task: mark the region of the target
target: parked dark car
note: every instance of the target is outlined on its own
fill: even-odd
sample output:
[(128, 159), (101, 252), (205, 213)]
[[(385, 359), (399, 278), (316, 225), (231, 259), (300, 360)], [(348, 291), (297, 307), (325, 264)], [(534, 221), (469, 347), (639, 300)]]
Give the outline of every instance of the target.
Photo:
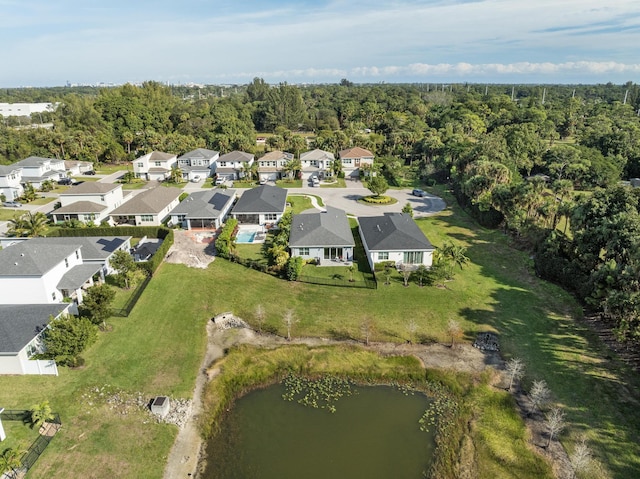
[(63, 178), (59, 180), (58, 179), (58, 184), (61, 185), (72, 185), (73, 183), (73, 179), (71, 178)]
[(22, 206), (23, 205), (19, 202), (15, 201), (6, 201), (8, 202), (3, 202), (2, 205), (4, 207), (11, 207), (18, 208)]
[(85, 175), (89, 175), (91, 176), (96, 175), (96, 172), (94, 170), (90, 170), (83, 173)]
[(414, 196), (419, 197), (423, 197), (427, 195), (427, 194), (424, 190), (418, 189), (413, 189), (412, 194)]

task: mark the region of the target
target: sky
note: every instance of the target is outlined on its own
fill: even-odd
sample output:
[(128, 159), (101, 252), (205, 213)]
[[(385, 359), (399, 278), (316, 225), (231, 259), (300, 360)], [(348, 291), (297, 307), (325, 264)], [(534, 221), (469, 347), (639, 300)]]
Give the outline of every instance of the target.
[(279, 0), (47, 0), (0, 0), (0, 87), (139, 82), (150, 80), (172, 83), (244, 84), (259, 76), (269, 83), (335, 83), (344, 78), (356, 83), (399, 82), (440, 83), (623, 83), (627, 81), (640, 82), (640, 0)]

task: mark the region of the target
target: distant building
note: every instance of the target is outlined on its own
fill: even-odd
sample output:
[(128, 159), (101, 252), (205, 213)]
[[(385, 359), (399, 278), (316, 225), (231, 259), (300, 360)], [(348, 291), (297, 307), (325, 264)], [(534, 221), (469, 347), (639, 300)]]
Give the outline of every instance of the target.
[(0, 103), (0, 115), (4, 117), (19, 116), (29, 116), (34, 113), (39, 113), (49, 111), (54, 111), (58, 104), (50, 103)]

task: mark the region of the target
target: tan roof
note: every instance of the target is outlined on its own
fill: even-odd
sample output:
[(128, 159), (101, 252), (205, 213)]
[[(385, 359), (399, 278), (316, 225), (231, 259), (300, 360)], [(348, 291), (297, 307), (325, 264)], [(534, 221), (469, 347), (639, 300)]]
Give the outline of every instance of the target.
[(110, 215), (124, 215), (147, 214), (156, 214), (160, 212), (179, 197), (183, 190), (178, 188), (158, 186), (154, 188), (141, 192), (111, 212)]
[(285, 159), (289, 160), (293, 158), (293, 154), (284, 152), (277, 150), (266, 153), (264, 156), (260, 157), (258, 161), (275, 161)]
[(162, 161), (171, 159), (176, 157), (176, 155), (174, 154), (166, 153), (164, 152), (154, 151), (150, 154), (149, 159), (151, 161)]
[(94, 182), (86, 181), (78, 185), (72, 187), (68, 190), (60, 194), (63, 195), (74, 195), (97, 194), (102, 194), (107, 193), (121, 187), (121, 185), (112, 183)]
[(339, 152), (340, 158), (351, 158), (374, 157), (373, 153), (363, 148), (359, 147), (354, 147), (352, 148), (346, 149)]
[(335, 158), (333, 153), (323, 150), (319, 149), (315, 149), (303, 153), (299, 156), (302, 161), (317, 160), (327, 160), (325, 159), (334, 160)]

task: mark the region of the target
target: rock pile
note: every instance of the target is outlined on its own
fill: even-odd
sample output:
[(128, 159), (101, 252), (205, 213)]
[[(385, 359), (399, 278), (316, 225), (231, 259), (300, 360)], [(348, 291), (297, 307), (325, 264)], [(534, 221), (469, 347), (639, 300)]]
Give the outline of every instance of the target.
[(230, 313), (225, 313), (218, 315), (212, 319), (218, 330), (225, 330), (235, 328), (249, 328), (249, 326), (246, 322)]
[(499, 347), (498, 338), (496, 334), (488, 332), (480, 332), (477, 336), (472, 346), (483, 351), (499, 351)]
[(163, 423), (174, 424), (181, 428), (183, 428), (191, 414), (192, 400), (188, 399), (171, 399), (170, 404), (170, 409), (164, 418), (156, 417), (157, 421)]

